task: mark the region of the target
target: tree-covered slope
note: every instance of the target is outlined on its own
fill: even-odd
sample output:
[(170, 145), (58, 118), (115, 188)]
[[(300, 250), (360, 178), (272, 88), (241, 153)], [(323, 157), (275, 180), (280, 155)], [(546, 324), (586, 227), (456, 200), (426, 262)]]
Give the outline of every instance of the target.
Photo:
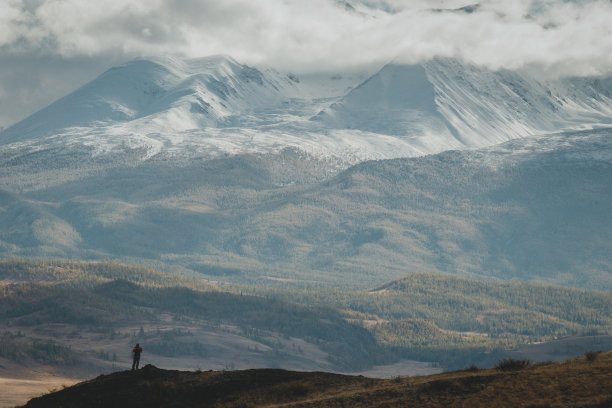
[(3, 182), (8, 192), (2, 195), (0, 250), (5, 256), (39, 256), (89, 259), (112, 258), (200, 272), (209, 278), (252, 283), (263, 276), (366, 287), (419, 270), (445, 272), (464, 276), (550, 282), (569, 286), (612, 289), (612, 223), (608, 204), (612, 198), (612, 159), (609, 130), (604, 130), (521, 139), (483, 150), (447, 152), (427, 157), (363, 162), (325, 181), (296, 184), (279, 184), (276, 175), (288, 168), (296, 174), (309, 167), (313, 178), (326, 172), (326, 167), (309, 166), (311, 158), (288, 152), (281, 156), (238, 156), (212, 161), (194, 160), (184, 165), (160, 159), (127, 167), (101, 163), (82, 165), (74, 158), (52, 170), (33, 171), (20, 179), (21, 164), (3, 166)]
[[(147, 343), (147, 351), (161, 357), (175, 359), (177, 364), (186, 364), (181, 358), (192, 355), (211, 365), (217, 356), (233, 361), (239, 353), (235, 349), (220, 347), (216, 338), (234, 337), (247, 352), (240, 364), (248, 367), (255, 358), (265, 358), (261, 364), (284, 367), (298, 359), (312, 360), (310, 367), (352, 370), (409, 359), (437, 363), (446, 368), (459, 368), (474, 364), (489, 365), (524, 345), (548, 342), (572, 336), (589, 336), (603, 348), (612, 348), (612, 339), (605, 335), (612, 327), (612, 295), (608, 292), (565, 288), (539, 284), (486, 282), (429, 273), (419, 273), (367, 290), (331, 289), (316, 285), (300, 288), (284, 285), (273, 288), (266, 286), (229, 286), (213, 288), (200, 282), (143, 268), (114, 263), (54, 261), (5, 261), (0, 270), (0, 317), (7, 342), (25, 350), (35, 343), (56, 343), (83, 357), (91, 347), (107, 356), (118, 352), (117, 347), (128, 347), (131, 340)], [(553, 358), (580, 354), (595, 346), (592, 342), (584, 342)], [(81, 342), (79, 338), (94, 338), (95, 347)], [(11, 358), (15, 353), (7, 349), (0, 357)], [(544, 351), (537, 359), (551, 359)]]

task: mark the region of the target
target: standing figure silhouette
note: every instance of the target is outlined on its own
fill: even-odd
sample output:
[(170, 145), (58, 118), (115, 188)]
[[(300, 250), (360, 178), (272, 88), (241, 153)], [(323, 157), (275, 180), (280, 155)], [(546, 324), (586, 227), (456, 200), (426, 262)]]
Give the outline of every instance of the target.
[(135, 346), (132, 350), (133, 355), (133, 359), (132, 370), (138, 369), (139, 367), (140, 356), (143, 350), (137, 342)]

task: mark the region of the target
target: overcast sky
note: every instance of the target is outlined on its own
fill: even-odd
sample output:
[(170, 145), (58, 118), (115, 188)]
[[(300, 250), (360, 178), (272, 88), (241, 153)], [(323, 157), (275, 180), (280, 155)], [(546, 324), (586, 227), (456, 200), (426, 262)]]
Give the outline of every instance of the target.
[(487, 0), (466, 12), (439, 10), (461, 8), (477, 1), (441, 0), (348, 0), (351, 6), (341, 0), (0, 0), (0, 127), (7, 127), (92, 79), (110, 67), (139, 56), (168, 55), (191, 58), (215, 54), (231, 55), (240, 62), (255, 65), (267, 65), (297, 73), (323, 69), (336, 71), (365, 64), (381, 64), (398, 58), (407, 62), (417, 62), (436, 56), (457, 57), (495, 69), (528, 67), (552, 76), (612, 74), (612, 0)]

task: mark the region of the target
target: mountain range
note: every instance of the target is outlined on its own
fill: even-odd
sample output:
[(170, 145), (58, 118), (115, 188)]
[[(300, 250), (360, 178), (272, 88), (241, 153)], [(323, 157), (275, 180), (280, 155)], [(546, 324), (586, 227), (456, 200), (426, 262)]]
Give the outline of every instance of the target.
[(161, 59), (139, 59), (109, 70), (93, 81), (3, 132), (0, 136), (1, 145), (18, 142), (32, 147), (62, 144), (79, 145), (97, 154), (130, 148), (143, 150), (145, 158), (180, 151), (211, 158), (225, 154), (276, 153), (284, 148), (296, 148), (312, 155), (339, 158), (349, 165), (364, 160), (417, 156), (449, 150), (489, 146), (516, 138), (567, 130), (581, 130), (612, 125), (612, 78), (570, 78), (547, 80), (519, 71), (492, 71), (455, 60), (438, 58), (416, 66), (391, 62), (369, 77), (367, 73), (306, 75), (282, 74), (272, 69), (259, 69), (243, 65), (226, 56), (214, 56), (195, 60)]
[(609, 214), (612, 173), (612, 78), (544, 78), (542, 74), (507, 70), (492, 71), (456, 60), (436, 59), (413, 66), (395, 60), (374, 72), (330, 73), (302, 75), (243, 65), (224, 55), (193, 60), (139, 59), (109, 70), (90, 83), (0, 133), (0, 254), (5, 257), (110, 258), (158, 266), (215, 280), (250, 282), (260, 279), (334, 283), (366, 287), (418, 270), (506, 280), (535, 280), (592, 288), (612, 289), (612, 220)]

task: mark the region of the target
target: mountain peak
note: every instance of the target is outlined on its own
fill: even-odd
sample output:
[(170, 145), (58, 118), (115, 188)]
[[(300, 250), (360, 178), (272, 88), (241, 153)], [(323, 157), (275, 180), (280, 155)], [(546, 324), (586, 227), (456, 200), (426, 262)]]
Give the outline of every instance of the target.
[(420, 64), (406, 64), (396, 61), (389, 63), (367, 80), (352, 90), (338, 102), (325, 109), (315, 118), (330, 127), (340, 129), (350, 128), (373, 133), (392, 135), (407, 141), (416, 147), (431, 151), (431, 147), (437, 145), (448, 149), (481, 147), (504, 142), (514, 138), (578, 128), (597, 124), (607, 126), (612, 125), (612, 102), (608, 88), (610, 80), (592, 81), (584, 79), (568, 78), (551, 81), (538, 80), (525, 72), (506, 70), (494, 71), (450, 58), (435, 58)]
[(214, 55), (208, 57), (184, 60), (169, 57), (139, 58), (105, 72), (93, 81), (1, 133), (0, 144), (17, 142), (49, 144), (42, 139), (53, 136), (52, 143), (79, 144), (105, 152), (116, 151), (127, 144), (146, 153), (145, 158), (170, 149), (186, 152), (205, 152), (208, 158), (226, 154), (277, 152), (285, 148), (295, 148), (317, 156), (330, 156), (348, 164), (370, 159), (418, 156), (447, 150), (489, 146), (517, 138), (571, 129), (580, 129), (612, 125), (611, 80), (576, 79), (541, 80), (525, 72), (505, 70), (494, 71), (452, 59), (438, 58), (419, 64), (404, 64), (399, 60), (389, 63), (372, 75), (316, 75), (304, 80), (269, 69), (261, 70), (241, 64), (227, 55)]
[(65, 132), (66, 129), (86, 127), (93, 128), (131, 122), (148, 117), (151, 124), (160, 124), (160, 115), (174, 117), (170, 128), (183, 129), (215, 126), (221, 118), (240, 112), (244, 107), (261, 105), (262, 101), (269, 103), (271, 99), (278, 99), (278, 89), (257, 69), (240, 64), (229, 56), (217, 55), (208, 57), (186, 60), (168, 57), (138, 58), (121, 65), (111, 68), (89, 83), (1, 133), (3, 143), (26, 140)]

